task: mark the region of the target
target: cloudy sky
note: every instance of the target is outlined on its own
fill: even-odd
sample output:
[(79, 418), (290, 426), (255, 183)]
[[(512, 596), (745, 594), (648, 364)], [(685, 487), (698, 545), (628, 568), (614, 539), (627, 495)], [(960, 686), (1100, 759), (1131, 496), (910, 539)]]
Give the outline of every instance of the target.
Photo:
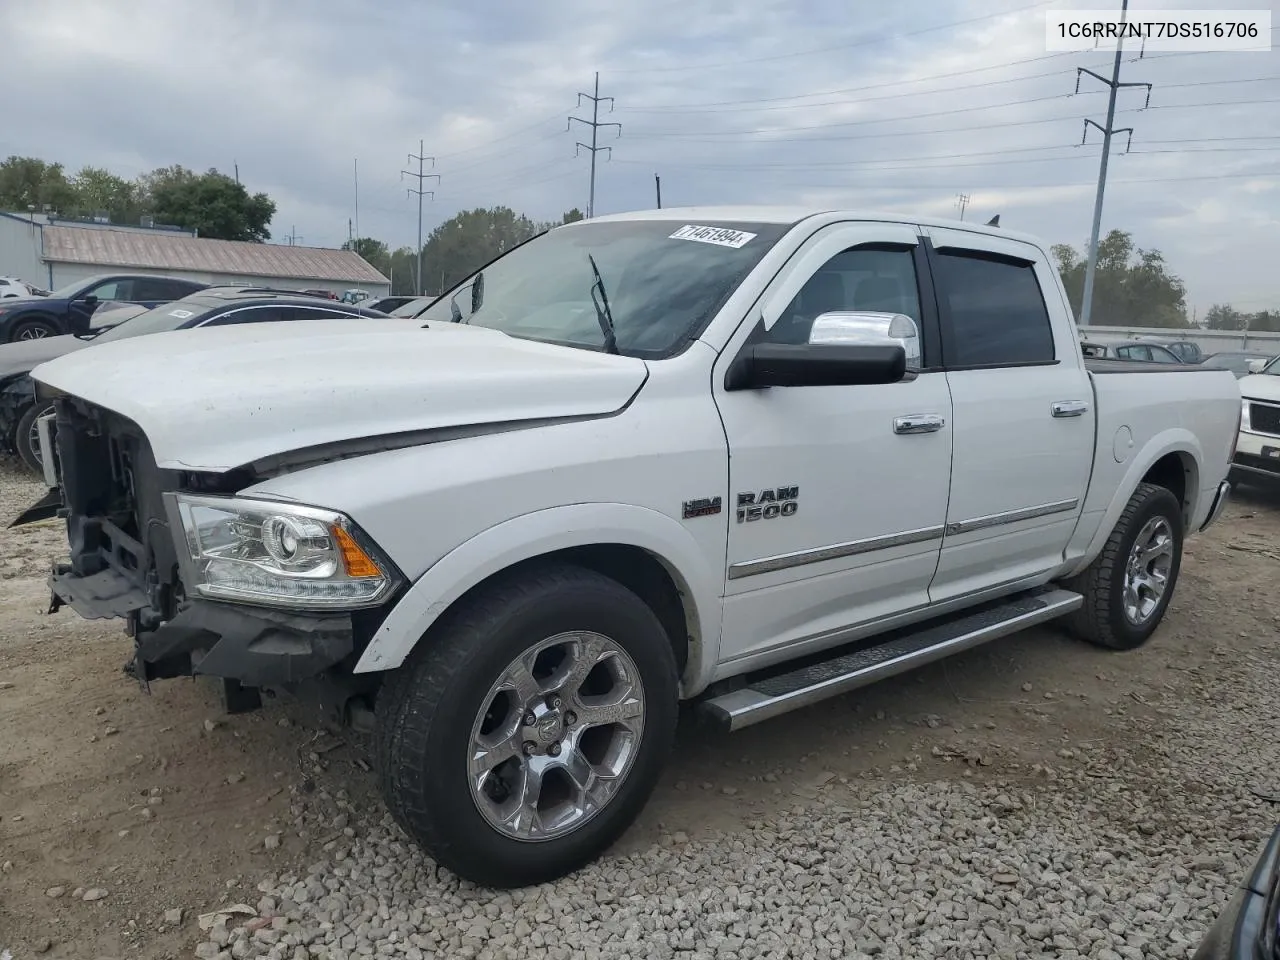
[[(1080, 146), (1084, 117), (1105, 121), (1106, 87), (1086, 77), (1074, 96), (1077, 66), (1109, 74), (1109, 53), (1046, 54), (1045, 11), (1103, 6), (1095, 0), (762, 0), (732, 5), (670, 0), (487, 0), (200, 0), (48, 0), (0, 3), (0, 89), (6, 92), (0, 155), (35, 155), (75, 169), (89, 163), (128, 176), (168, 164), (232, 172), (278, 201), (273, 237), (296, 233), (306, 245), (337, 246), (358, 210), (359, 232), (400, 246), (416, 239), (416, 206), (400, 173), (422, 140), (440, 178), (424, 211), (424, 232), (463, 208), (504, 204), (542, 220), (588, 204), (588, 158), (574, 146), (591, 131), (566, 117), (591, 115), (577, 93), (590, 92), (595, 70), (621, 129), (603, 128), (595, 211), (603, 213), (654, 206), (654, 174), (661, 174), (663, 204), (782, 202), (958, 216), (957, 195), (969, 196), (966, 220), (1002, 216), (1002, 224), (1081, 247), (1088, 237), (1100, 148), (1097, 130)], [(1135, 128), (1130, 153), (1114, 152), (1102, 225), (1130, 230), (1139, 246), (1161, 248), (1199, 310), (1226, 300), (1246, 310), (1280, 306), (1280, 53), (1139, 53), (1127, 50), (1121, 79), (1153, 83), (1149, 109), (1143, 87), (1120, 91), (1115, 126)], [(1277, 7), (1275, 0), (1133, 0), (1132, 9)]]

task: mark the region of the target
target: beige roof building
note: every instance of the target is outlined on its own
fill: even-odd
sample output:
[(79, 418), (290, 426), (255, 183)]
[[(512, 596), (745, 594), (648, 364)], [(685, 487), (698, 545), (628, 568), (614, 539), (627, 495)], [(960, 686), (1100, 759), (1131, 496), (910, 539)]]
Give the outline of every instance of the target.
[(334, 249), (209, 239), (172, 229), (114, 228), (108, 225), (39, 221), (18, 215), (0, 213), (0, 275), (15, 276), (42, 288), (55, 289), (104, 272), (153, 273), (184, 277), (211, 284), (259, 285), (293, 289), (326, 289), (339, 294), (354, 287), (375, 296), (389, 293), (390, 281), (355, 252)]

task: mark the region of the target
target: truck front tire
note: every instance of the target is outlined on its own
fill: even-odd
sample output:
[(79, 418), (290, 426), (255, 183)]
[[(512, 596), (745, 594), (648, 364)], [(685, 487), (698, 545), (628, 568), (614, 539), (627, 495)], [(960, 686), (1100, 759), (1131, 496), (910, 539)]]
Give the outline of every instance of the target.
[(1098, 557), (1082, 572), (1062, 584), (1084, 595), (1084, 606), (1064, 620), (1068, 631), (1081, 639), (1109, 649), (1131, 650), (1145, 643), (1160, 624), (1170, 602), (1179, 573), (1184, 533), (1181, 503), (1167, 488), (1142, 482), (1131, 497)]
[(594, 860), (627, 830), (650, 796), (672, 747), (678, 714), (678, 677), (671, 643), (655, 614), (638, 596), (610, 578), (584, 568), (558, 564), (510, 576), (483, 587), (465, 599), (420, 641), (411, 657), (387, 679), (377, 705), (376, 757), (382, 794), (396, 821), (441, 865), (463, 878), (489, 887), (516, 887), (554, 880)]

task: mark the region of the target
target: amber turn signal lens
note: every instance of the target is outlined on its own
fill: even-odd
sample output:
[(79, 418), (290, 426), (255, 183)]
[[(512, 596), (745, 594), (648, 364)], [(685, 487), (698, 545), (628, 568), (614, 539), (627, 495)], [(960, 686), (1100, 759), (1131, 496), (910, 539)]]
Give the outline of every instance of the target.
[(381, 570), (368, 555), (343, 528), (335, 526), (332, 531), (339, 548), (343, 560), (347, 575), (354, 578), (369, 578), (382, 576)]

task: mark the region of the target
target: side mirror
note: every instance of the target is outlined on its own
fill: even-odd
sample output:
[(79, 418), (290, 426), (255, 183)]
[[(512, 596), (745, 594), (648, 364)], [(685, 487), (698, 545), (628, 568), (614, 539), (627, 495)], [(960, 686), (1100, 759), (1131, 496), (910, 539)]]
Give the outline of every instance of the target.
[(733, 391), (778, 386), (840, 386), (889, 384), (900, 382), (908, 373), (920, 369), (919, 337), (916, 323), (904, 315), (864, 313), (828, 313), (815, 318), (807, 344), (756, 343), (746, 346), (726, 373), (725, 389)]
[(81, 298), (81, 300), (85, 305), (91, 308), (96, 307), (99, 301), (99, 299), (96, 294), (90, 293)]
[(847, 311), (823, 313), (814, 320), (808, 339), (809, 345), (848, 344), (871, 346), (897, 345), (903, 348), (907, 371), (918, 372), (921, 366), (921, 342), (917, 325), (913, 319), (903, 314)]

